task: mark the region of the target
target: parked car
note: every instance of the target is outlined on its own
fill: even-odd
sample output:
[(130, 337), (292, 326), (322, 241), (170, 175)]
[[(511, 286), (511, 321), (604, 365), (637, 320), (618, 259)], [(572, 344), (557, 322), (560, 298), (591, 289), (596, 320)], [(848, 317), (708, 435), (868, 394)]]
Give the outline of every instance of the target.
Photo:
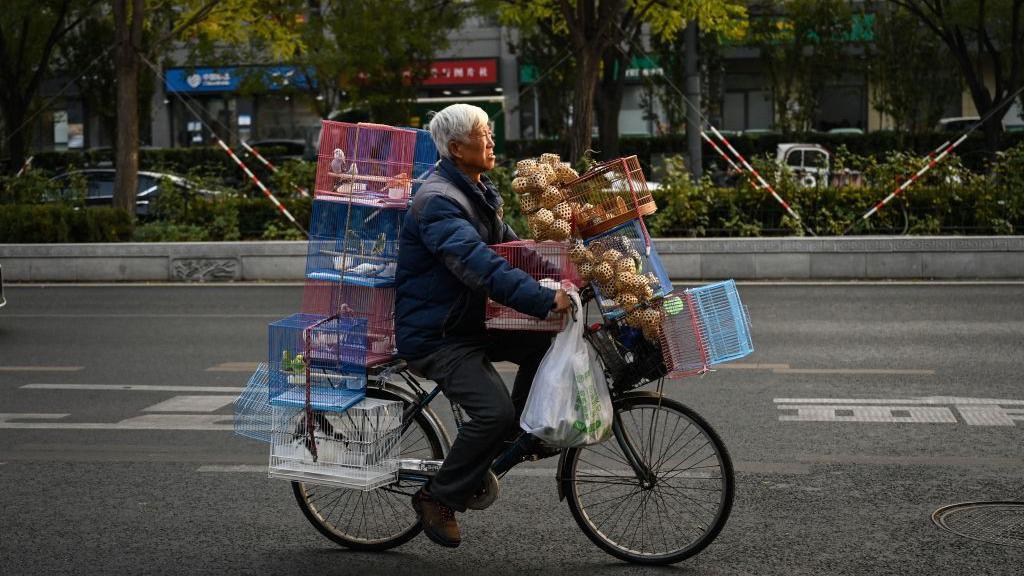
[[(110, 206), (113, 202), (113, 193), (116, 170), (111, 168), (94, 168), (71, 171), (56, 176), (50, 180), (61, 185), (60, 197), (52, 200), (61, 199), (65, 200), (72, 199), (74, 192), (71, 181), (73, 176), (79, 175), (85, 179), (86, 187), (85, 205), (90, 206)], [(171, 181), (175, 188), (183, 194), (208, 196), (216, 196), (218, 192), (199, 188), (196, 184), (176, 175), (146, 171), (138, 171), (138, 190), (136, 198), (136, 215), (141, 216), (148, 216), (151, 202), (160, 194), (160, 182), (165, 179)]]
[(977, 116), (969, 116), (967, 117), (953, 117), (943, 118), (939, 120), (936, 129), (941, 132), (953, 132), (958, 133), (966, 131), (981, 119)]
[(272, 159), (278, 159), (311, 160), (315, 158), (315, 151), (312, 146), (305, 141), (300, 139), (262, 139), (264, 140), (247, 141), (247, 144), (258, 151), (262, 156), (268, 156), (264, 150), (273, 149), (283, 150), (283, 152), (272, 154)]
[(777, 146), (776, 163), (780, 166), (786, 166), (792, 171), (800, 186), (807, 188), (819, 186), (858, 186), (863, 185), (862, 175), (858, 172), (844, 169), (841, 173), (833, 174), (831, 170), (831, 154), (826, 148), (818, 144), (802, 143), (784, 143)]

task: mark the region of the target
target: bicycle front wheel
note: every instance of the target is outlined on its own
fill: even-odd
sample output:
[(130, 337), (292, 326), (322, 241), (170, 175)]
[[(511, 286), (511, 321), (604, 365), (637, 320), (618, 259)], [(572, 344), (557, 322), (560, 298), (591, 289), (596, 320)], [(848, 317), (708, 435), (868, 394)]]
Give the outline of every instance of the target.
[[(338, 544), (349, 548), (370, 551), (386, 550), (403, 544), (417, 535), (423, 529), (411, 504), (411, 496), (423, 484), (400, 480), (396, 483), (367, 492), (292, 481), (294, 495), (305, 516), (321, 534)], [(420, 412), (401, 437), (400, 458), (442, 460), (445, 454), (440, 435), (428, 419)], [(394, 400), (403, 400), (398, 396), (379, 389), (368, 389), (368, 396)]]
[(611, 439), (601, 444), (568, 450), (563, 471), (563, 489), (576, 522), (594, 543), (615, 557), (639, 564), (672, 564), (697, 554), (715, 539), (727, 520), (732, 506), (734, 487), (733, 469), (727, 450), (717, 434), (704, 419), (691, 409), (670, 399), (646, 396), (631, 396), (618, 401), (615, 407), (621, 420), (622, 431), (628, 437), (636, 455), (653, 472), (653, 480), (642, 482), (632, 469), (618, 441)]

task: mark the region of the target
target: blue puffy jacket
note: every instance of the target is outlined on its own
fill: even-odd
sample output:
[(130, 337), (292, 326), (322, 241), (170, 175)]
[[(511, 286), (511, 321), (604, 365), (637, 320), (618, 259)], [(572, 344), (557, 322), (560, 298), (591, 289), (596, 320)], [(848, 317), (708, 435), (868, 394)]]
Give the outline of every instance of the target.
[(543, 318), (553, 309), (555, 291), (544, 287), (526, 273), (513, 267), (487, 245), (519, 239), (501, 219), (501, 197), (487, 178), (482, 176), (483, 186), (474, 185), (449, 159), (441, 159), (437, 169), (419, 189), (405, 218), (400, 237), (396, 282), (395, 324), (398, 353), (403, 358), (420, 358), (446, 345), (480, 340), (485, 332), (485, 308), (488, 297), (527, 315)]

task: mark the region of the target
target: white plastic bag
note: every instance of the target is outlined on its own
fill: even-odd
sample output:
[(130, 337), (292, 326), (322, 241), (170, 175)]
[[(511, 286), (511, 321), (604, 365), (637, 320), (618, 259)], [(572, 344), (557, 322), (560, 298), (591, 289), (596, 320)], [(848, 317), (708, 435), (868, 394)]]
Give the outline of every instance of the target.
[[(573, 447), (602, 442), (610, 436), (613, 412), (606, 381), (595, 352), (583, 338), (584, 318), (575, 319), (569, 316), (565, 330), (559, 333), (539, 365), (520, 422), (521, 428), (549, 444), (559, 447)], [(568, 293), (576, 305), (578, 315), (582, 314), (579, 296), (574, 290)]]

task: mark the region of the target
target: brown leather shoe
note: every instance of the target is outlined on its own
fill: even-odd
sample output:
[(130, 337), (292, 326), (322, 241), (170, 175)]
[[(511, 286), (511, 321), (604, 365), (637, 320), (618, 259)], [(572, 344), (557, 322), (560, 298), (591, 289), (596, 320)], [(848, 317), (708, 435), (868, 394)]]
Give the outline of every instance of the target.
[(412, 496), (412, 505), (422, 523), (425, 534), (434, 542), (442, 546), (454, 548), (459, 546), (461, 542), (461, 537), (454, 510), (436, 501), (423, 489), (421, 489)]

